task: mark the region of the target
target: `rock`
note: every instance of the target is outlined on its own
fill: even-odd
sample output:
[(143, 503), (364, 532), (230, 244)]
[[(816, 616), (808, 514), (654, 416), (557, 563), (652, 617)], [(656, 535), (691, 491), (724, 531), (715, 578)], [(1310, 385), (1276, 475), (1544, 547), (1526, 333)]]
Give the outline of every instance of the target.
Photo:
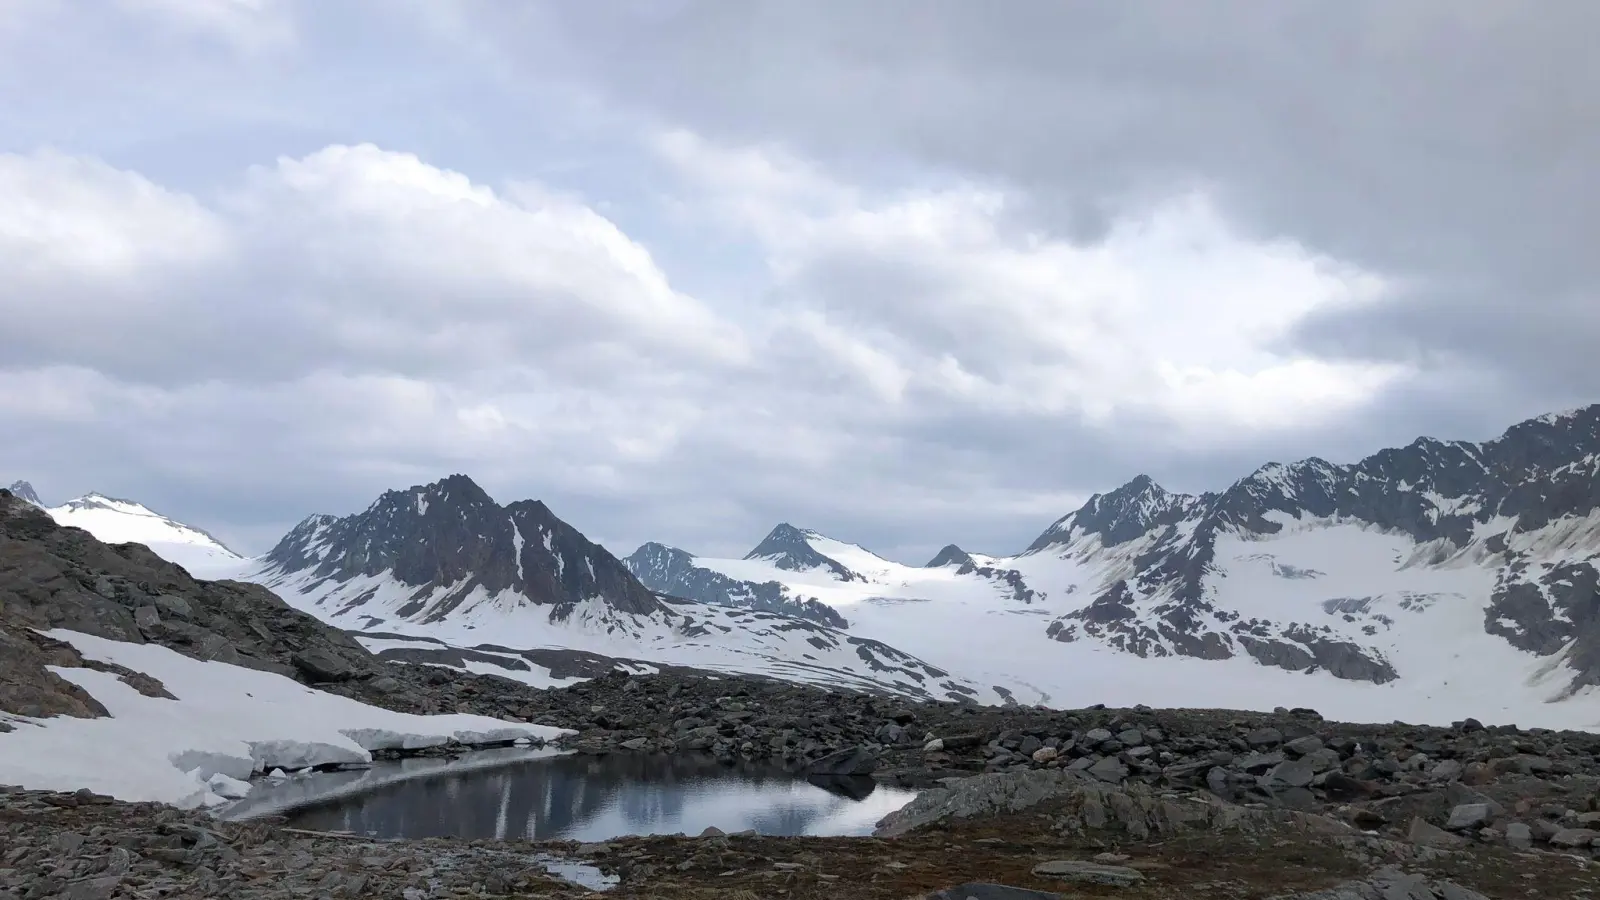
[(1315, 775), (1312, 765), (1303, 759), (1286, 761), (1275, 766), (1269, 771), (1266, 777), (1269, 787), (1305, 787), (1311, 783)]
[(1058, 752), (1055, 748), (1049, 747), (1043, 747), (1033, 752), (1031, 759), (1036, 763), (1043, 764), (1055, 760), (1058, 756)]
[(1437, 781), (1454, 781), (1460, 779), (1464, 773), (1464, 765), (1456, 760), (1444, 760), (1435, 765), (1429, 772), (1430, 779)]
[(1480, 827), (1488, 823), (1491, 817), (1490, 806), (1485, 803), (1469, 803), (1456, 806), (1452, 810), (1446, 823), (1445, 828), (1451, 831), (1461, 831)]
[(846, 776), (869, 775), (876, 769), (878, 762), (876, 754), (864, 746), (857, 746), (832, 753), (809, 764), (805, 769), (807, 775), (839, 775)]
[(1412, 843), (1437, 849), (1456, 849), (1468, 845), (1469, 840), (1439, 828), (1419, 817), (1415, 817), (1411, 820), (1406, 839)]
[(1283, 743), (1283, 734), (1278, 728), (1264, 727), (1252, 731), (1245, 736), (1246, 743), (1251, 747), (1259, 750), (1264, 748), (1275, 747)]
[(931, 753), (942, 752), (945, 748), (945, 742), (941, 739), (936, 738), (929, 741), (924, 745), (923, 749), (925, 753)]
[(1123, 764), (1115, 757), (1108, 756), (1095, 763), (1088, 768), (1088, 773), (1099, 780), (1112, 783), (1120, 782), (1128, 776), (1129, 770), (1127, 766)]
[(1127, 867), (1090, 862), (1067, 860), (1058, 860), (1039, 864), (1031, 871), (1035, 876), (1057, 879), (1074, 883), (1104, 885), (1119, 887), (1134, 887), (1143, 880), (1143, 874), (1137, 870)]
[(1533, 840), (1532, 830), (1525, 823), (1513, 822), (1507, 825), (1505, 829), (1505, 837), (1508, 844), (1515, 849), (1522, 850), (1528, 849), (1532, 846)]
[(1564, 828), (1549, 837), (1549, 842), (1552, 846), (1565, 849), (1573, 849), (1588, 848), (1594, 845), (1595, 841), (1600, 838), (1600, 831), (1586, 828)]
[(619, 745), (622, 749), (632, 751), (639, 751), (645, 749), (649, 743), (649, 739), (644, 737), (639, 737), (623, 741)]
[(348, 663), (324, 648), (312, 648), (294, 653), (290, 658), (292, 665), (310, 681), (319, 683), (344, 681), (352, 677), (354, 672)]
[(1302, 757), (1306, 755), (1323, 749), (1324, 745), (1321, 739), (1314, 735), (1307, 735), (1285, 742), (1284, 750), (1298, 757)]

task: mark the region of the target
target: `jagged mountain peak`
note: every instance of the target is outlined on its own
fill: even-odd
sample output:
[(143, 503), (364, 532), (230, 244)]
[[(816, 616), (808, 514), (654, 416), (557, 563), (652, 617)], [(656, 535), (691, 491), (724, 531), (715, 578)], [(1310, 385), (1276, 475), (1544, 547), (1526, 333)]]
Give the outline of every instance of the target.
[(1068, 544), (1085, 534), (1097, 534), (1105, 546), (1116, 546), (1138, 538), (1154, 528), (1180, 520), (1198, 498), (1168, 491), (1148, 475), (1140, 474), (1112, 491), (1093, 494), (1079, 509), (1054, 522), (1025, 552), (1034, 553), (1053, 546)]
[(792, 571), (808, 571), (825, 568), (835, 578), (842, 581), (866, 581), (865, 576), (852, 571), (848, 567), (818, 551), (813, 544), (813, 540), (824, 539), (820, 533), (795, 527), (787, 522), (776, 525), (761, 542), (745, 556), (744, 560), (763, 560), (781, 569)]
[(976, 562), (972, 556), (954, 543), (944, 546), (923, 568), (939, 568), (953, 565), (958, 566), (976, 566)]
[(10, 485), (9, 490), (16, 497), (37, 506), (44, 506), (33, 486), (27, 481), (18, 479)]
[[(501, 599), (555, 608), (551, 615), (561, 616), (583, 602), (598, 599), (617, 611), (640, 614), (660, 609), (655, 597), (615, 557), (557, 516), (540, 500), (520, 500), (502, 508), (468, 476), (457, 474), (426, 485), (387, 491), (361, 513), (347, 517), (312, 516), (298, 524), (264, 558), (263, 578), (272, 586), (281, 586), (306, 594), (329, 595), (329, 584), (347, 584), (360, 579), (391, 584), (410, 599), (388, 611), (404, 619), (426, 622), (442, 621), (466, 605)], [(364, 605), (378, 593), (376, 589), (350, 605)]]
[(393, 489), (384, 492), (368, 508), (367, 512), (386, 510), (392, 513), (404, 513), (409, 506), (418, 515), (427, 515), (430, 510), (459, 510), (494, 508), (499, 507), (492, 497), (471, 478), (463, 474), (454, 474), (431, 483), (412, 486), (403, 490)]

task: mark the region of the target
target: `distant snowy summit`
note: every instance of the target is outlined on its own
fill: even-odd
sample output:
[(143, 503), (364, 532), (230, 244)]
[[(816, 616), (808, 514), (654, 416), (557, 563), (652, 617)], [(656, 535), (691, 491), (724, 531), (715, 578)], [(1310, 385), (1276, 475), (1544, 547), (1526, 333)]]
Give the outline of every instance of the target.
[(28, 481), (18, 480), (11, 484), (8, 490), (18, 498), (39, 507), (44, 506), (33, 486)]
[(55, 507), (46, 507), (30, 484), (25, 481), (16, 481), (8, 490), (17, 497), (42, 508), (61, 526), (82, 528), (106, 544), (135, 543), (144, 544), (161, 557), (184, 567), (199, 576), (236, 570), (245, 562), (243, 558), (207, 532), (162, 515), (137, 502), (115, 498), (92, 492)]
[(823, 537), (818, 532), (801, 530), (787, 523), (780, 523), (753, 549), (745, 556), (744, 560), (759, 560), (767, 562), (779, 569), (797, 572), (824, 570), (840, 581), (867, 581), (865, 575), (851, 570), (840, 562), (821, 553), (813, 545), (813, 541)]
[(842, 629), (848, 627), (848, 621), (833, 608), (814, 599), (796, 595), (776, 579), (757, 582), (736, 579), (696, 564), (694, 556), (684, 550), (651, 541), (643, 545), (622, 561), (645, 586), (656, 592), (717, 605), (766, 611), (796, 616)]

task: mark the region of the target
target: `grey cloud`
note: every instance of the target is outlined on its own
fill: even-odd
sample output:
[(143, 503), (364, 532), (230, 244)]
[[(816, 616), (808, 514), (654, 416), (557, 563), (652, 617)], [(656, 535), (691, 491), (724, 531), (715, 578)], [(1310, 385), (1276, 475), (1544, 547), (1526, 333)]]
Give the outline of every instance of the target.
[[(204, 201), (240, 251), (154, 283), (37, 282), (24, 299), (62, 312), (48, 315), (0, 300), (0, 382), (26, 368), (77, 363), (104, 373), (89, 419), (31, 407), (0, 451), (0, 480), (26, 476), (57, 499), (91, 488), (137, 497), (255, 551), (304, 513), (358, 511), (380, 490), (466, 470), (502, 501), (535, 495), (618, 553), (653, 538), (705, 552), (740, 553), (783, 518), (919, 562), (946, 540), (993, 552), (1015, 551), (1077, 498), (1146, 471), (1175, 490), (1218, 489), (1269, 459), (1353, 458), (1421, 434), (1482, 439), (1522, 416), (1600, 396), (1600, 370), (1584, 363), (1600, 332), (1597, 175), (1600, 6), (1585, 2), (1158, 2), (1131, 4), (1022, 0), (988, 5), (956, 0), (508, 4), (477, 2), (293, 6), (294, 43), (242, 58), (204, 41), (151, 38), (148, 27), (77, 4), (79, 27), (0, 35), (0, 85), (0, 109), (0, 148), (28, 152), (42, 144), (98, 155)], [(502, 188), (505, 178), (550, 171), (636, 202), (672, 187), (622, 142), (647, 126), (685, 127), (720, 140), (786, 145), (832, 172), (902, 184), (948, 178), (1002, 186), (1024, 200), (1010, 228), (1041, 227), (1080, 244), (1102, 240), (1117, 217), (1185, 187), (1207, 184), (1239, 227), (1259, 237), (1285, 237), (1396, 279), (1403, 292), (1379, 305), (1315, 315), (1283, 344), (1329, 359), (1404, 360), (1420, 371), (1366, 405), (1311, 428), (1239, 434), (1214, 446), (1182, 446), (1162, 417), (1125, 411), (1097, 425), (1074, 414), (1021, 414), (917, 392), (900, 404), (877, 400), (859, 374), (790, 333), (741, 368), (657, 347), (613, 318), (492, 312), (507, 299), (494, 285), (420, 278), (406, 266), (343, 267), (366, 252), (316, 216), (250, 218), (223, 201), (247, 166), (368, 139)], [(647, 223), (646, 245), (676, 244), (667, 272), (675, 284), (713, 284), (731, 319), (777, 302), (825, 307), (842, 321), (869, 302), (885, 346), (914, 345), (911, 362), (954, 346), (982, 374), (1004, 380), (1028, 336), (954, 326), (917, 310), (914, 298), (951, 288), (938, 266), (839, 251), (817, 259), (775, 298), (726, 273), (760, 271), (751, 253)], [(524, 422), (482, 439), (441, 410), (494, 402)], [(364, 393), (359, 381), (400, 373), (440, 388), (436, 402)], [(658, 426), (682, 430), (657, 458), (633, 458), (614, 444)], [(455, 316), (445, 302), (476, 302), (491, 312)]]
[(890, 154), (1017, 184), (1035, 196), (1032, 211), (1067, 235), (1095, 234), (1095, 209), (1115, 208), (1187, 184), (1210, 184), (1239, 223), (1262, 236), (1283, 236), (1398, 279), (1407, 289), (1385, 305), (1305, 327), (1302, 347), (1328, 353), (1331, 330), (1345, 333), (1339, 343), (1385, 359), (1448, 353), (1493, 366), (1505, 380), (1522, 384), (1524, 411), (1537, 410), (1557, 382), (1600, 395), (1600, 375), (1547, 360), (1536, 342), (1495, 337), (1557, 323), (1577, 342), (1600, 340), (1600, 325), (1570, 310), (1599, 307), (1600, 261), (1590, 246), (1600, 227), (1600, 149), (1600, 59), (1590, 44), (1600, 25), (1600, 6), (1578, 0), (1533, 4), (1441, 0), (1257, 3), (1210, 0), (1122, 4), (1025, 0), (994, 8), (951, 0), (804, 4), (707, 0), (682, 4), (673, 16), (628, 14), (609, 4), (539, 6), (539, 30), (498, 21), (500, 37), (518, 47), (557, 34), (554, 57), (619, 103), (732, 140), (782, 140), (827, 158)]

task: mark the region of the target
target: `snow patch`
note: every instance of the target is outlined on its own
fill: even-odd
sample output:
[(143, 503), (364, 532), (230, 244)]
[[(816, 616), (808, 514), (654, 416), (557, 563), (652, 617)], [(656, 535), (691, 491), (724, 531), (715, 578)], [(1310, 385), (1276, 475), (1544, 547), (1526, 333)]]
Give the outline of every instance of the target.
[(275, 769), (370, 762), (372, 749), (436, 740), (441, 735), (465, 743), (487, 743), (519, 738), (550, 740), (564, 733), (561, 729), (534, 725), (510, 725), (494, 718), (469, 715), (420, 716), (392, 712), (307, 687), (282, 676), (212, 661), (200, 662), (158, 645), (116, 642), (67, 630), (52, 630), (47, 635), (70, 643), (86, 658), (120, 665), (156, 677), (177, 700), (145, 697), (110, 673), (80, 668), (51, 667), (53, 672), (85, 689), (112, 714), (96, 719), (11, 717), (15, 731), (0, 735), (0, 782), (41, 789), (74, 790), (85, 788), (131, 801), (159, 801), (186, 807), (217, 804), (228, 797), (213, 785), (219, 775), (236, 782)]

